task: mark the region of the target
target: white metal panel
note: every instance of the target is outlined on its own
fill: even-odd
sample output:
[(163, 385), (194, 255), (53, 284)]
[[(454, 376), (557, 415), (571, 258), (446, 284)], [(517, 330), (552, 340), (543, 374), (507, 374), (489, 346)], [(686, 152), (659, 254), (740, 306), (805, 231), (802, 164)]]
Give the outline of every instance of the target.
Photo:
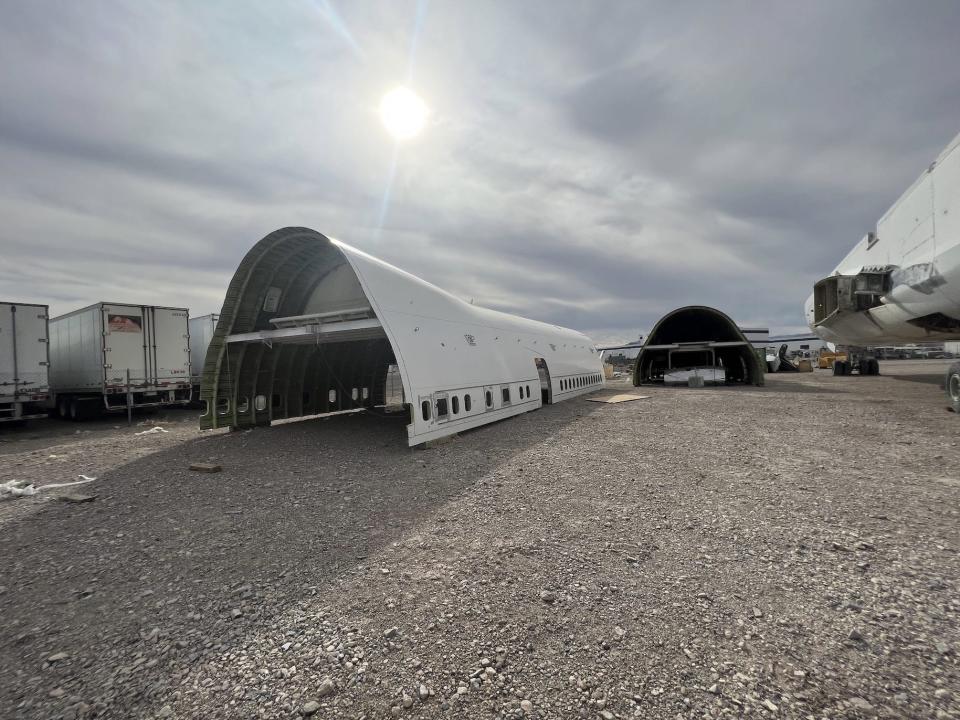
[(46, 394), (48, 387), (48, 333), (47, 306), (33, 304), (11, 303), (0, 303), (0, 401), (10, 402), (17, 398)]
[(960, 147), (956, 142), (949, 151), (942, 154), (933, 171), (934, 217), (934, 231), (936, 236), (937, 256), (936, 264), (938, 271), (947, 281), (937, 289), (947, 300), (958, 307), (958, 316), (960, 316)]
[(100, 303), (50, 320), (50, 384), (53, 391), (79, 390), (98, 391), (103, 387), (104, 370), (103, 341)]
[(202, 374), (207, 349), (215, 331), (219, 315), (214, 313), (189, 319), (190, 347), (190, 358), (191, 374), (196, 385)]
[(155, 307), (149, 309), (151, 321), (151, 339), (154, 352), (154, 381), (159, 383), (172, 382), (189, 382), (190, 372), (189, 322), (187, 309)]
[(132, 305), (104, 304), (101, 309), (104, 332), (103, 341), (105, 357), (106, 382), (108, 386), (116, 386), (125, 385), (129, 373), (130, 383), (136, 385), (149, 384), (152, 380), (152, 367), (148, 356), (149, 334), (151, 330), (148, 317), (145, 317), (144, 307)]

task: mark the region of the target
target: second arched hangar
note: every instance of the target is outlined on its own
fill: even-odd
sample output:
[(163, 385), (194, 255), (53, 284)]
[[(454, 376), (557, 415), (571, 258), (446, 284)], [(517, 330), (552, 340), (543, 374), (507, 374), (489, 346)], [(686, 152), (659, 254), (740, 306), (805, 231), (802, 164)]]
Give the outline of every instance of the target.
[(474, 306), (402, 270), (347, 245), (305, 228), (285, 228), (268, 235), (249, 251), (231, 281), (203, 370), (201, 398), (207, 404), (200, 424), (207, 428), (263, 425), (275, 420), (400, 402), (409, 409), (408, 442), (411, 446), (580, 395), (604, 385), (601, 361), (591, 340), (576, 331)]

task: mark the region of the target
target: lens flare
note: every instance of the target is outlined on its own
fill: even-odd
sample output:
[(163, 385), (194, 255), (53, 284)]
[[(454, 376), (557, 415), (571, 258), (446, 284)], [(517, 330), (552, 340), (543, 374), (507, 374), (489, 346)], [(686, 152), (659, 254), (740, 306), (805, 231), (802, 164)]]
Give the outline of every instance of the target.
[(397, 140), (408, 140), (418, 135), (424, 128), (429, 111), (423, 100), (408, 88), (401, 86), (385, 94), (381, 100), (379, 110), (381, 120), (388, 133)]

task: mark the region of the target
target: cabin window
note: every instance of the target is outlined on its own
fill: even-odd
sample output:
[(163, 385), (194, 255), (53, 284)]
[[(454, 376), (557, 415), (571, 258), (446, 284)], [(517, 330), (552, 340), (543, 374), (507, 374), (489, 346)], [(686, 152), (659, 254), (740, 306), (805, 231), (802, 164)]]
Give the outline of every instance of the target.
[(523, 399), (524, 395), (524, 393), (523, 386), (519, 386), (518, 390), (520, 399)]
[(265, 395), (256, 395), (255, 398), (255, 409), (258, 411), (262, 411), (266, 410), (267, 404), (267, 400)]
[(471, 412), (471, 395), (467, 393), (464, 397), (464, 408), (466, 412)]
[(438, 418), (442, 417), (446, 417), (448, 414), (448, 402), (446, 398), (441, 398), (436, 401), (437, 413)]
[(369, 397), (369, 389), (368, 387), (364, 387), (363, 389), (362, 387), (362, 396), (363, 400), (367, 400)]
[(328, 402), (331, 404), (335, 404), (337, 400), (337, 391), (334, 389), (330, 389), (328, 392)]
[(358, 389), (356, 388), (352, 388), (351, 397), (353, 401), (357, 401), (359, 396)]
[(510, 402), (510, 388), (502, 388), (502, 400), (505, 404)]
[(216, 404), (216, 410), (218, 415), (225, 415), (229, 413), (230, 406), (229, 399), (225, 398), (218, 398)]
[(459, 414), (459, 397), (454, 395), (451, 399), (451, 405), (452, 413), (455, 415)]
[(526, 387), (526, 395), (528, 399), (530, 396), (530, 388), (528, 384)]
[(429, 421), (430, 417), (430, 401), (424, 400), (421, 404), (421, 409), (422, 417), (424, 421)]
[(249, 400), (246, 396), (238, 402), (237, 409), (237, 413), (247, 413), (249, 410)]
[(488, 390), (486, 392), (486, 405), (488, 408), (492, 408), (493, 406), (492, 392)]

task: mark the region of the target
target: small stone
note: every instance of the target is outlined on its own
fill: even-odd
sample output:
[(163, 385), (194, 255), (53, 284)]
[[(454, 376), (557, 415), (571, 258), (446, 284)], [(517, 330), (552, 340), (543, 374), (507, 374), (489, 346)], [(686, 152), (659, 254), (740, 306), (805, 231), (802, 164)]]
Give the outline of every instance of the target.
[(61, 698), (65, 693), (65, 689), (58, 687), (49, 691), (49, 696), (53, 698)]
[(69, 655), (65, 652), (57, 652), (47, 657), (47, 662), (52, 663), (62, 661), (68, 659)]
[(408, 709), (412, 707), (414, 703), (413, 698), (405, 693), (403, 693), (401, 701), (403, 708)]
[(168, 704), (161, 707), (157, 714), (157, 718), (168, 718), (174, 715), (172, 707)]
[(88, 495), (76, 493), (71, 493), (69, 494), (62, 494), (55, 496), (55, 499), (64, 502), (78, 504), (92, 502), (98, 497), (95, 495)]
[(421, 701), (429, 699), (429, 689), (424, 684), (420, 684), (418, 691), (418, 695)]
[(457, 689), (457, 695), (466, 695), (469, 691), (467, 687), (465, 686), (459, 686)]
[(397, 717), (401, 715), (402, 711), (401, 707), (398, 705), (393, 705), (391, 708), (391, 715), (395, 717)]
[(614, 714), (607, 710), (603, 710), (599, 713), (602, 720), (614, 720), (615, 718)]
[(534, 708), (533, 703), (529, 700), (524, 699), (520, 703), (520, 707), (523, 712), (528, 715), (532, 715)]
[(778, 706), (768, 699), (764, 699), (763, 704), (766, 708), (772, 712), (777, 712)]
[(217, 464), (205, 463), (194, 463), (189, 466), (189, 470), (197, 472), (212, 473), (216, 473), (222, 471), (222, 466)]
[(480, 662), (480, 666), (485, 668), (491, 664), (491, 662), (489, 658), (483, 657), (485, 658), (481, 658)]
[(238, 608), (233, 608), (231, 611), (231, 617), (235, 619), (240, 618), (243, 614), (242, 610)]
[(934, 693), (935, 697), (941, 700), (945, 699), (949, 699), (952, 695), (951, 690), (944, 688), (938, 688)]
[(717, 684), (715, 683), (708, 688), (708, 692), (712, 694), (719, 695), (719, 689)]
[(395, 637), (398, 632), (398, 627), (391, 627), (384, 631), (383, 634), (384, 638), (390, 639)]
[(856, 695), (855, 697), (850, 698), (849, 703), (853, 708), (864, 711), (871, 711), (874, 709), (871, 703), (870, 703), (865, 699)]
[(334, 682), (329, 676), (325, 676), (320, 683), (317, 690), (317, 695), (322, 698), (333, 694), (336, 688)]
[(852, 629), (848, 636), (848, 639), (854, 642), (860, 643), (865, 642), (865, 638), (861, 632), (856, 629)]
[(626, 630), (619, 626), (615, 626), (613, 631), (616, 638), (621, 640), (626, 634)]
[(548, 604), (553, 604), (557, 598), (555, 593), (551, 591), (547, 590), (542, 590), (540, 593), (540, 599), (544, 602)]
[(758, 619), (763, 617), (763, 612), (758, 608), (754, 607), (752, 611), (753, 617)]
[(306, 716), (311, 716), (320, 711), (321, 705), (317, 700), (312, 700), (307, 702), (301, 707), (300, 711), (301, 715)]

